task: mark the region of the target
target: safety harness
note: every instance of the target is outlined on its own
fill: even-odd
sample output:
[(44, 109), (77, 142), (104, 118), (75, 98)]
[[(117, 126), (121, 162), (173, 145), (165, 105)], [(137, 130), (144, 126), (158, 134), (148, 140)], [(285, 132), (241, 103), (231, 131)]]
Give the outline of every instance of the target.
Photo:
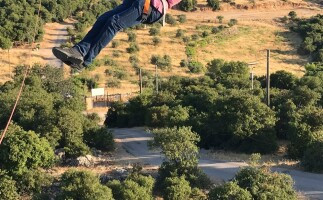
[[(148, 20), (147, 19), (150, 14), (152, 9), (151, 4), (151, 0), (145, 0), (143, 11), (143, 16), (142, 16), (144, 20)], [(166, 6), (168, 4), (167, 0), (161, 0), (163, 5), (163, 18), (162, 25), (165, 26), (165, 22), (166, 12), (167, 11)]]

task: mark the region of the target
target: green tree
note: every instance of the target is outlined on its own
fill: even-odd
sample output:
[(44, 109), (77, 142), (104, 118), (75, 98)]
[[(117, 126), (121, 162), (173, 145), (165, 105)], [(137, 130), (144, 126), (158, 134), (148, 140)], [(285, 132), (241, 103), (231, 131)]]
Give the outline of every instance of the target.
[(287, 72), (283, 70), (280, 70), (270, 75), (270, 79), (271, 83), (270, 82), (271, 87), (273, 87), (281, 89), (292, 89), (296, 86), (298, 79), (296, 76), (289, 72)]
[(31, 169), (36, 169), (40, 167), (48, 168), (54, 165), (55, 158), (54, 153), (47, 140), (43, 138), (39, 138), (33, 131), (26, 132), (20, 127), (16, 125), (11, 125), (8, 131), (7, 135), (3, 141), (1, 149), (0, 147), (0, 168), (6, 170), (11, 174), (17, 175), (21, 175), (27, 171)]
[(251, 194), (253, 199), (273, 199), (282, 200), (286, 199), (295, 200), (297, 199), (297, 194), (293, 187), (293, 180), (290, 175), (282, 174), (275, 172), (273, 173), (264, 168), (250, 167), (246, 167), (239, 171), (236, 175), (234, 179), (237, 182), (238, 186), (249, 191)]
[(220, 8), (220, 1), (218, 0), (207, 0), (208, 5), (213, 9), (213, 11), (221, 9)]
[(68, 199), (91, 200), (113, 200), (112, 190), (106, 186), (100, 184), (98, 177), (91, 173), (92, 172), (84, 171), (68, 170), (62, 175), (61, 180), (61, 191), (59, 195), (59, 199)]
[(210, 200), (229, 200), (233, 199), (238, 200), (252, 200), (252, 197), (250, 193), (246, 190), (240, 187), (239, 186), (236, 182), (230, 182), (232, 181), (229, 182), (224, 184), (216, 187), (211, 190), (208, 195)]
[(320, 141), (318, 141), (313, 143), (309, 145), (304, 153), (304, 155), (301, 160), (301, 165), (308, 171), (318, 172), (322, 172), (323, 170), (323, 161), (322, 157), (323, 153), (323, 139)]
[(166, 178), (165, 182), (165, 186), (166, 188), (164, 193), (163, 196), (165, 200), (178, 200), (189, 199), (191, 193), (191, 189), (190, 185), (188, 181), (186, 181), (184, 176), (180, 176), (182, 177), (172, 177)]
[(16, 184), (16, 183), (11, 177), (7, 175), (5, 171), (0, 170), (0, 199), (9, 200), (15, 200), (20, 199), (20, 197), (17, 191)]
[(194, 10), (196, 8), (197, 2), (196, 0), (182, 0), (179, 4), (180, 9), (187, 12), (190, 11)]

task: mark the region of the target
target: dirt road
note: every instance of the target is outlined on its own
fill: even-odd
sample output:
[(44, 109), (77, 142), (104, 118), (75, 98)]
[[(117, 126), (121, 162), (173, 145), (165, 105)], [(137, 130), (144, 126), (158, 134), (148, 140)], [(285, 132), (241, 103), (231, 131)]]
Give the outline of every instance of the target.
[[(143, 128), (128, 128), (126, 129), (112, 129), (117, 142), (128, 152), (129, 156), (120, 156), (117, 160), (130, 163), (135, 163), (139, 162), (146, 165), (159, 166), (162, 162), (162, 158), (161, 154), (157, 151), (151, 151), (147, 146), (147, 141), (152, 140), (151, 134), (147, 133)], [(300, 192), (311, 199), (323, 199), (323, 174), (316, 174), (310, 173), (294, 170), (279, 168), (272, 168), (273, 171), (277, 171), (291, 175), (295, 182), (295, 188)], [(216, 180), (221, 180), (226, 181), (234, 177), (235, 173), (239, 170), (240, 167), (246, 166), (246, 163), (240, 162), (233, 162), (219, 161), (204, 159), (200, 159), (199, 165), (203, 170), (211, 179)]]

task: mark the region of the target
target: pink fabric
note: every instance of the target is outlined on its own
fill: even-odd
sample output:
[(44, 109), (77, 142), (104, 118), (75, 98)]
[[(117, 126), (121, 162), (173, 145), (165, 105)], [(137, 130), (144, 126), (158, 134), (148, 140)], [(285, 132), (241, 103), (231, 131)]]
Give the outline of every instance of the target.
[[(151, 3), (153, 7), (157, 9), (160, 13), (163, 13), (163, 5), (161, 0), (151, 0)], [(182, 0), (166, 0), (168, 3), (166, 10), (173, 7), (173, 6), (177, 4)]]

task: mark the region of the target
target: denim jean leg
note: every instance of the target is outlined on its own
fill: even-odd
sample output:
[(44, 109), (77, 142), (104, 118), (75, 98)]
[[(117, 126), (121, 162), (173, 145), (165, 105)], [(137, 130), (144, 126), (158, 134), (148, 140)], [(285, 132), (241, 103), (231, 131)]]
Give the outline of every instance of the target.
[(117, 32), (118, 32), (122, 29), (124, 29), (138, 24), (141, 23), (144, 0), (135, 0), (130, 7), (121, 12), (114, 15), (108, 19), (101, 31), (95, 38), (92, 42), (89, 50), (87, 54), (84, 59), (84, 63), (86, 66), (92, 63), (93, 60), (108, 43), (113, 39)]
[(90, 48), (91, 44), (96, 37), (101, 31), (104, 26), (109, 19), (110, 18), (114, 15), (121, 12), (126, 9), (130, 7), (132, 5), (132, 1), (130, 0), (125, 0), (123, 3), (112, 10), (109, 11), (103, 14), (97, 19), (95, 23), (91, 29), (81, 41), (73, 47), (75, 48), (84, 56), (87, 54)]

